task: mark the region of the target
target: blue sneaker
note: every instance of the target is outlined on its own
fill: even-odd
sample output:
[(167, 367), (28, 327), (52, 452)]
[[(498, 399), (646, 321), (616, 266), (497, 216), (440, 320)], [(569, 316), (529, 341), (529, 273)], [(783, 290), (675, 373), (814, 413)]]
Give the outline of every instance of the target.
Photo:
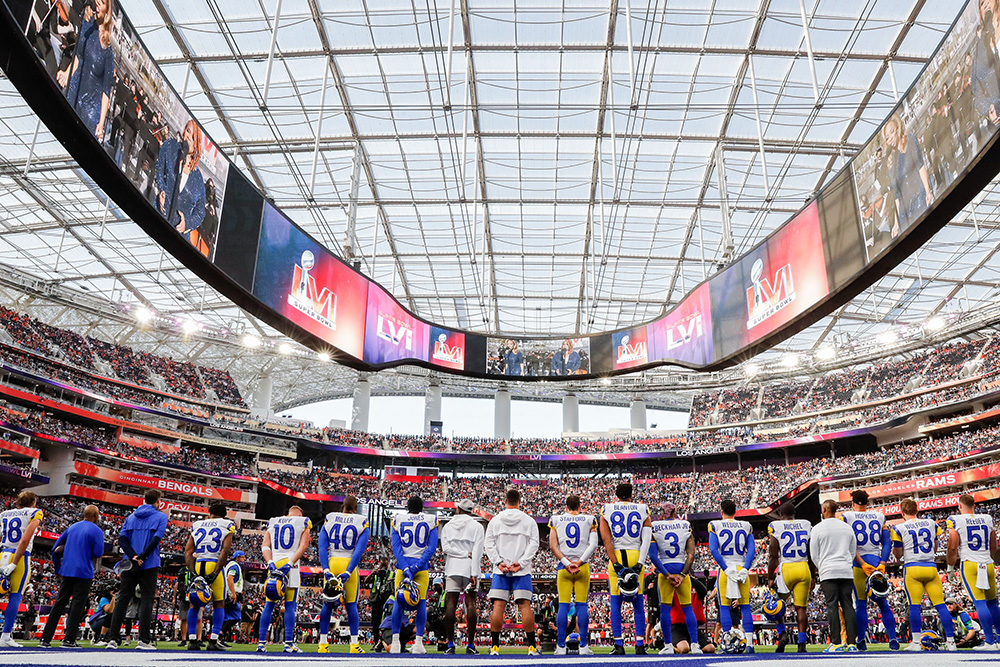
[(866, 640), (859, 640), (857, 643), (856, 647), (858, 651), (862, 652), (866, 652), (867, 650), (867, 644)]
[(754, 654), (755, 652), (754, 647), (752, 644), (748, 643), (746, 647), (745, 652), (747, 654)]
[(896, 639), (891, 639), (889, 642), (889, 649), (893, 651), (900, 651), (900, 642)]

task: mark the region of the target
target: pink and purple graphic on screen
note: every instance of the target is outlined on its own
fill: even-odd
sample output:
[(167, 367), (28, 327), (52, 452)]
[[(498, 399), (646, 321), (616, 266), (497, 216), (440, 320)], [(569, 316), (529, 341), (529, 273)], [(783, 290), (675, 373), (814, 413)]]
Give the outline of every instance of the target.
[(650, 349), (650, 361), (673, 360), (699, 365), (707, 364), (713, 359), (714, 347), (709, 283), (703, 283), (692, 292), (675, 308), (665, 316), (647, 325)]
[(430, 348), (430, 363), (447, 368), (465, 370), (465, 333), (437, 327), (431, 327)]
[(380, 364), (408, 359), (428, 362), (430, 326), (402, 308), (389, 293), (372, 282), (369, 286), (365, 336), (364, 359), (367, 363)]
[(632, 329), (612, 333), (612, 358), (614, 370), (632, 368), (648, 364), (650, 359), (646, 325)]

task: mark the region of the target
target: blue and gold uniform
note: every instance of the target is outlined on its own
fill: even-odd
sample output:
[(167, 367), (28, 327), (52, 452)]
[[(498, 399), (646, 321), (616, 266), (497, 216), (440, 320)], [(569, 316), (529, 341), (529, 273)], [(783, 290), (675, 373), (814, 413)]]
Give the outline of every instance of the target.
[(1000, 629), (1000, 606), (997, 599), (996, 573), (992, 555), (992, 545), (996, 538), (993, 518), (989, 514), (955, 514), (946, 521), (947, 530), (955, 532), (958, 540), (959, 569), (964, 587), (976, 607), (986, 644), (995, 645), (997, 633)]
[[(885, 518), (882, 513), (866, 509), (844, 511), (840, 518), (851, 527), (855, 534), (857, 556), (865, 563), (864, 568), (855, 561), (853, 572), (857, 601), (864, 601), (855, 605), (857, 629), (868, 628), (868, 610), (867, 599), (873, 597), (880, 610), (881, 619), (889, 639), (890, 647), (894, 649), (898, 648), (894, 612), (886, 597), (870, 596), (867, 584), (870, 574), (877, 570), (884, 572), (892, 547), (889, 531), (885, 524)], [(866, 643), (866, 638), (863, 634), (859, 639), (859, 648)], [(859, 504), (855, 507), (865, 507)]]
[(781, 594), (790, 593), (795, 607), (807, 607), (809, 595), (812, 585), (812, 577), (808, 562), (808, 542), (811, 531), (810, 521), (803, 519), (792, 519), (790, 520), (775, 520), (768, 525), (768, 534), (777, 541), (779, 550), (779, 562), (777, 575), (782, 579), (783, 583), (778, 589)]
[[(324, 578), (339, 577), (344, 585), (342, 600), (347, 611), (351, 640), (351, 653), (362, 653), (358, 640), (359, 628), (359, 617), (357, 607), (359, 588), (358, 566), (368, 545), (370, 533), (368, 519), (362, 515), (354, 513), (331, 512), (327, 516), (319, 538), (319, 553), (321, 562), (325, 565)], [(319, 652), (324, 654), (328, 649), (328, 631), (334, 605), (329, 601), (325, 601), (320, 613), (319, 622), (320, 637)]]
[(30, 533), (23, 555), (8, 575), (10, 587), (4, 618), (2, 641), (13, 647), (17, 646), (10, 637), (15, 624), (22, 595), (31, 576), (31, 554), (35, 533), (43, 518), (43, 511), (34, 507), (20, 507), (0, 512), (0, 566), (8, 569), (23, 538)]
[[(939, 525), (931, 519), (914, 517), (892, 527), (890, 533), (893, 548), (901, 551), (904, 568), (904, 586), (910, 605), (911, 632), (916, 637), (922, 626), (921, 606), (925, 592), (933, 605), (937, 608), (940, 618), (950, 618), (950, 613), (945, 605), (942, 583), (934, 560), (937, 542), (943, 531)], [(948, 642), (953, 642), (953, 623), (943, 623)]]
[(749, 641), (753, 631), (753, 621), (749, 598), (750, 587), (749, 570), (756, 554), (756, 545), (749, 522), (725, 518), (711, 521), (709, 525), (709, 544), (712, 555), (719, 567), (719, 573), (717, 585), (721, 602), (720, 607), (720, 619), (723, 631), (728, 632), (732, 629), (730, 606), (732, 602), (738, 600), (741, 607), (742, 625)]
[[(227, 536), (236, 534), (236, 526), (234, 522), (227, 518), (214, 517), (197, 521), (192, 524), (191, 535), (195, 548), (195, 574), (207, 578), (214, 573)], [(212, 602), (223, 602), (226, 597), (226, 590), (225, 577), (217, 576), (212, 583)]]
[[(685, 569), (688, 557), (687, 546), (692, 537), (690, 523), (686, 520), (672, 518), (652, 522), (653, 548), (650, 549), (650, 558), (658, 572), (658, 586), (660, 601), (659, 609), (661, 629), (666, 646), (673, 646), (671, 611), (675, 592), (684, 613), (689, 637), (694, 647), (698, 643), (697, 620), (692, 607), (691, 580)], [(681, 576), (681, 582), (676, 585), (670, 579)]]

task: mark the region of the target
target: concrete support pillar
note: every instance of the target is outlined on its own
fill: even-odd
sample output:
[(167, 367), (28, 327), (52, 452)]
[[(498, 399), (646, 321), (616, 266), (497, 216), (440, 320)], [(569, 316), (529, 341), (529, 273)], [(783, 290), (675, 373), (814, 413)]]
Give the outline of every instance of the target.
[(644, 430), (647, 428), (646, 413), (646, 405), (644, 400), (640, 397), (634, 397), (630, 404), (630, 428), (633, 430)]
[(253, 410), (260, 411), (266, 415), (270, 413), (273, 388), (273, 383), (272, 379), (268, 374), (260, 378), (253, 395)]
[(494, 439), (509, 439), (511, 436), (511, 399), (510, 392), (506, 389), (498, 389), (496, 393), (494, 401), (495, 405), (494, 434)]
[(430, 421), (441, 421), (442, 407), (442, 389), (439, 385), (433, 384), (428, 386), (425, 395), (424, 428), (424, 436), (430, 435)]
[(354, 387), (351, 426), (352, 430), (367, 432), (369, 427), (370, 395), (370, 383), (366, 377), (362, 376)]
[(564, 395), (562, 402), (562, 432), (579, 432), (579, 397), (571, 392)]

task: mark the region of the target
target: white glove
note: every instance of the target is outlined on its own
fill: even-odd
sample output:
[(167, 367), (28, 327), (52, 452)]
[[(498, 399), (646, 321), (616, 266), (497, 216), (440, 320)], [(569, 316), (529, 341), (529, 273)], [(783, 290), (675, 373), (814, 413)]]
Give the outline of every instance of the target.
[(738, 571), (736, 575), (737, 580), (742, 583), (748, 580), (749, 574), (749, 570), (742, 568), (738, 568)]
[(725, 571), (727, 578), (730, 579), (738, 580), (738, 568), (735, 566), (728, 566)]
[(16, 570), (17, 564), (15, 563), (9, 563), (0, 568), (0, 576), (7, 577)]

